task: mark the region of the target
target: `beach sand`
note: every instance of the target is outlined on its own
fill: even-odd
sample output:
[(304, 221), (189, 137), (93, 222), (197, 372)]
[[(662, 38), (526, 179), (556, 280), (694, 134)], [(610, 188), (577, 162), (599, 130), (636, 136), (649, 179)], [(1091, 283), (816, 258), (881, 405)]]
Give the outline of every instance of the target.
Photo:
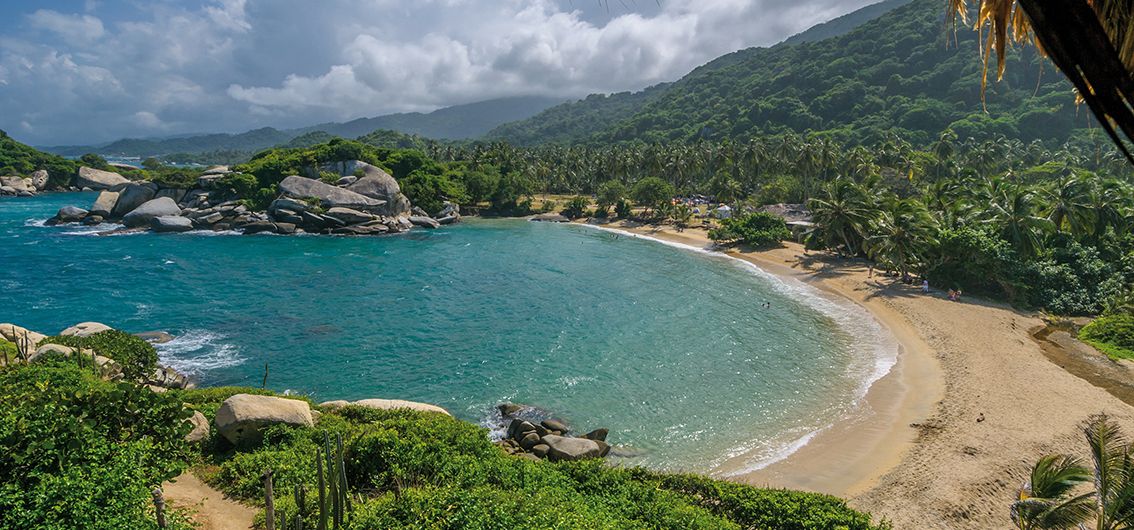
[[(1038, 315), (971, 297), (952, 303), (937, 289), (926, 296), (919, 288), (877, 276), (869, 279), (865, 261), (839, 259), (826, 253), (806, 253), (799, 244), (785, 243), (783, 248), (761, 251), (729, 251), (731, 255), (751, 262), (774, 274), (797, 278), (824, 291), (842, 296), (863, 306), (894, 335), (900, 345), (898, 365), (871, 389), (865, 398), (871, 414), (832, 426), (791, 456), (762, 470), (733, 478), (750, 484), (823, 492), (848, 498), (851, 505), (893, 523), (895, 529), (980, 529), (1013, 528), (1008, 508), (1034, 462), (1042, 455), (1064, 452), (1088, 458), (1080, 426), (1092, 414), (1107, 413), (1134, 436), (1134, 408), (1102, 389), (1053, 363), (1032, 335), (1045, 325)], [(711, 244), (703, 230), (644, 227), (615, 223), (606, 227), (703, 248)]]

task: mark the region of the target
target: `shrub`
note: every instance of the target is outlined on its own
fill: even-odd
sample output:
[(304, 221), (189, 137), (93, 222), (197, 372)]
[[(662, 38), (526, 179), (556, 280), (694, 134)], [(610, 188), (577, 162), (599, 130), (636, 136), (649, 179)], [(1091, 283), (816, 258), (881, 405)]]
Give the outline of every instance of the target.
[(1099, 349), (1113, 359), (1134, 359), (1134, 315), (1126, 314), (1115, 314), (1097, 318), (1079, 331), (1079, 339)]
[(15, 344), (0, 337), (0, 362), (7, 364), (18, 357), (18, 348)]
[(564, 210), (561, 211), (562, 215), (570, 219), (577, 219), (585, 216), (589, 201), (586, 197), (580, 196), (576, 196), (570, 200)]
[(720, 227), (711, 229), (708, 236), (714, 241), (731, 244), (742, 243), (758, 247), (765, 247), (777, 244), (792, 235), (782, 217), (766, 212), (759, 212), (742, 215), (722, 220)]
[(630, 201), (622, 200), (616, 204), (615, 208), (615, 212), (618, 218), (627, 219), (632, 217), (633, 213), (631, 205), (629, 202)]
[(158, 356), (153, 346), (143, 339), (118, 330), (108, 330), (87, 337), (67, 336), (54, 336), (44, 339), (40, 344), (51, 343), (78, 348), (88, 348), (94, 350), (97, 354), (111, 359), (119, 363), (126, 377), (133, 380), (141, 380), (150, 376), (157, 366)]
[(675, 193), (673, 186), (659, 178), (655, 177), (648, 177), (636, 182), (630, 193), (635, 202), (648, 208), (655, 209), (670, 202)]

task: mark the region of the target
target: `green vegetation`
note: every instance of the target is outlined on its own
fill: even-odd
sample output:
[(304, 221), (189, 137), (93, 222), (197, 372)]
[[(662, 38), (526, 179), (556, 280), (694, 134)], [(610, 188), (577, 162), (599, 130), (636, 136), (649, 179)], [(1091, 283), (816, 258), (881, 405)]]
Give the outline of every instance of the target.
[(1113, 359), (1134, 359), (1134, 315), (1127, 313), (1121, 313), (1101, 316), (1082, 328), (1078, 335), (1081, 340), (1095, 347)]
[[(0, 447), (5, 448), (0, 453), (0, 527), (12, 529), (157, 529), (152, 509), (150, 489), (181, 472), (192, 455), (183, 438), (190, 428), (184, 420), (192, 413), (176, 399), (130, 383), (115, 384), (101, 381), (69, 360), (47, 360), (30, 366), (20, 365), (0, 369)], [(175, 516), (170, 528), (187, 528), (181, 516)]]
[(560, 213), (564, 216), (570, 219), (578, 219), (586, 216), (590, 202), (588, 198), (581, 196), (576, 196), (571, 199)]
[(729, 244), (742, 243), (759, 248), (777, 245), (782, 241), (791, 237), (791, 233), (782, 218), (773, 214), (761, 212), (741, 215), (721, 220), (721, 227), (711, 229), (708, 234), (711, 239), (718, 242)]
[(53, 187), (69, 185), (78, 168), (74, 162), (52, 154), (42, 152), (16, 141), (8, 136), (6, 132), (0, 130), (0, 175), (17, 175), (26, 176), (37, 170), (43, 169), (49, 172), (49, 181), (48, 185)]
[(99, 355), (113, 360), (121, 365), (124, 376), (131, 380), (138, 380), (151, 376), (157, 365), (158, 358), (155, 348), (143, 339), (119, 330), (106, 330), (87, 337), (69, 336), (54, 336), (45, 338), (40, 344), (58, 344), (75, 348), (90, 349)]
[(18, 358), (19, 351), (17, 345), (2, 338), (0, 338), (0, 362), (6, 364)]

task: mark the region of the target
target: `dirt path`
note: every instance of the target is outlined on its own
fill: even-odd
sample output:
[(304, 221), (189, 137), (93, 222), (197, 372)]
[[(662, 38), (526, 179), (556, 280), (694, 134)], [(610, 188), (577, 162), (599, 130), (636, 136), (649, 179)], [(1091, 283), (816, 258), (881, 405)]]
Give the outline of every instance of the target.
[(239, 503), (226, 497), (220, 492), (211, 487), (189, 472), (185, 472), (171, 482), (162, 485), (166, 501), (171, 507), (187, 508), (194, 512), (193, 519), (199, 523), (201, 530), (247, 530), (252, 527), (253, 519), (258, 510)]

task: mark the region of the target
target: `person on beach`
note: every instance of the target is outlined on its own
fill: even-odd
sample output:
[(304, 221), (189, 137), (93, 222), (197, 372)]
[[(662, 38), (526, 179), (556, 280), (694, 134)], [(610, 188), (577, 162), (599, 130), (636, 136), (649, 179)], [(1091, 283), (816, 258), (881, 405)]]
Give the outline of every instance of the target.
[(928, 294), (930, 290), (929, 287), (929, 283), (927, 279), (923, 279), (921, 286), (921, 289), (923, 293)]
[(948, 298), (951, 302), (956, 300), (956, 292), (954, 289), (950, 288), (948, 291)]

